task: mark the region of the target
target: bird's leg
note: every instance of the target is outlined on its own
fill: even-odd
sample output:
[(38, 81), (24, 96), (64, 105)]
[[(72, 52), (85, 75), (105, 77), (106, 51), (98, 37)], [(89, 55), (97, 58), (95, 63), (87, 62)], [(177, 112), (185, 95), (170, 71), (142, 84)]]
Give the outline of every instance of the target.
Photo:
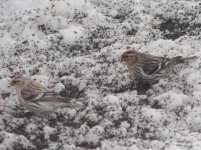
[(131, 80), (130, 84), (129, 85), (129, 90), (130, 90), (133, 91), (131, 90), (136, 90), (137, 88), (138, 81), (134, 80)]
[(145, 94), (146, 92), (147, 91), (151, 88), (153, 84), (150, 82), (142, 80), (139, 80), (137, 84), (137, 90), (139, 94)]
[(144, 94), (143, 85), (143, 83), (140, 79), (138, 82), (137, 80), (137, 85), (136, 86), (138, 94), (141, 94), (139, 95)]

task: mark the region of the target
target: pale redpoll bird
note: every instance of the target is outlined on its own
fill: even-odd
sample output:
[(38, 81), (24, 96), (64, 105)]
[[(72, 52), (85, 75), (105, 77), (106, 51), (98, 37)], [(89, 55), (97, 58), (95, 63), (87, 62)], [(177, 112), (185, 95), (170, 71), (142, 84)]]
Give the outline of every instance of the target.
[(51, 112), (58, 108), (69, 107), (80, 107), (83, 105), (72, 102), (71, 101), (72, 99), (66, 97), (62, 97), (58, 95), (52, 91), (49, 90), (40, 84), (26, 77), (20, 76), (21, 77), (17, 77), (12, 80), (11, 84), (15, 89), (18, 96), (18, 98), (21, 104), (28, 109), (38, 114), (42, 113), (46, 113)]
[(133, 49), (132, 49), (129, 47), (127, 47), (128, 50), (121, 55), (121, 62), (125, 62), (129, 71), (131, 75), (133, 75), (135, 79), (140, 83), (138, 84), (145, 83), (149, 83), (150, 86), (155, 83), (157, 83), (160, 79), (168, 77), (168, 75), (173, 69), (175, 65), (182, 63), (184, 63), (197, 58), (197, 56), (188, 57), (186, 58), (182, 58), (182, 56), (177, 56), (172, 58), (160, 57), (146, 54), (138, 52)]

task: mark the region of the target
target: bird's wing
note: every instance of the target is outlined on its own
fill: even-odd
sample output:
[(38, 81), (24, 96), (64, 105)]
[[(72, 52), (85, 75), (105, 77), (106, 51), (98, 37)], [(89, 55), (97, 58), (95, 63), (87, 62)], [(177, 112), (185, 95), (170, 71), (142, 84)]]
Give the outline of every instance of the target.
[(39, 98), (35, 100), (36, 103), (41, 104), (52, 105), (52, 104), (57, 107), (57, 106), (62, 107), (67, 107), (65, 106), (73, 108), (78, 107), (83, 107), (83, 105), (81, 104), (79, 104), (75, 102), (70, 101), (73, 99), (66, 97), (62, 97), (51, 91), (47, 91), (49, 92), (46, 92)]
[(37, 91), (39, 90), (34, 91), (34, 90), (23, 89), (21, 92), (21, 97), (25, 100), (29, 101), (33, 101), (39, 98), (43, 95), (43, 91)]
[(141, 67), (145, 74), (150, 75), (151, 75), (158, 72), (159, 71), (163, 68), (164, 68), (164, 66), (167, 60), (165, 59), (167, 58), (161, 57), (151, 57), (147, 58), (147, 60), (143, 60), (144, 63), (140, 63), (143, 65)]
[(47, 102), (45, 101), (50, 102), (55, 102), (53, 101), (58, 102), (70, 102), (71, 100), (71, 98), (66, 97), (62, 97), (56, 94), (55, 92), (51, 91), (46, 91), (48, 92), (44, 92), (42, 96), (40, 98), (36, 99), (36, 101), (40, 101)]
[(23, 90), (21, 93), (22, 98), (28, 101), (35, 101), (33, 102), (40, 101), (60, 101), (65, 100), (60, 96), (59, 96), (55, 93), (51, 91), (45, 91), (47, 92), (42, 91), (38, 91), (34, 90), (31, 91), (27, 90)]
[[(152, 80), (160, 78), (164, 76), (164, 74), (162, 72), (163, 68), (164, 69), (168, 62), (168, 58), (160, 57), (151, 57), (147, 58), (144, 58), (143, 62), (141, 67), (139, 67), (140, 69), (141, 74), (142, 78), (142, 79), (147, 80)], [(145, 60), (146, 59), (148, 60)]]
[(36, 101), (34, 100), (38, 99), (43, 96), (44, 92), (48, 91), (48, 89), (47, 89), (41, 85), (38, 84), (34, 82), (33, 82), (29, 84), (25, 87), (25, 88), (21, 90), (21, 96), (24, 100), (31, 101)]

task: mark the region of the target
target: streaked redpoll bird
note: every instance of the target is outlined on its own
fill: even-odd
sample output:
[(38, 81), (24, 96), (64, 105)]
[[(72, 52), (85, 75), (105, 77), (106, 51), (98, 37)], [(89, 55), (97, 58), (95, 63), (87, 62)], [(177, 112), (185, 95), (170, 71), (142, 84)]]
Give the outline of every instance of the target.
[[(182, 58), (182, 56), (177, 56), (172, 58), (160, 57), (146, 54), (138, 52), (133, 49), (132, 49), (129, 47), (127, 47), (128, 50), (121, 55), (121, 62), (125, 62), (131, 75), (133, 75), (135, 79), (140, 83), (138, 84), (145, 83), (149, 83), (150, 86), (155, 83), (157, 83), (160, 79), (168, 77), (168, 75), (173, 69), (175, 65), (182, 63), (184, 63), (197, 58), (197, 56), (188, 57), (186, 58)], [(148, 86), (148, 85), (149, 84), (145, 85)]]
[(12, 86), (14, 87), (18, 96), (18, 98), (21, 104), (26, 108), (38, 114), (42, 113), (46, 113), (51, 112), (57, 109), (57, 108), (70, 107), (80, 107), (83, 105), (72, 102), (71, 103), (71, 99), (66, 97), (62, 97), (58, 95), (52, 91), (48, 90), (47, 88), (40, 84), (26, 77), (20, 76), (21, 77), (17, 77), (12, 80), (11, 85)]

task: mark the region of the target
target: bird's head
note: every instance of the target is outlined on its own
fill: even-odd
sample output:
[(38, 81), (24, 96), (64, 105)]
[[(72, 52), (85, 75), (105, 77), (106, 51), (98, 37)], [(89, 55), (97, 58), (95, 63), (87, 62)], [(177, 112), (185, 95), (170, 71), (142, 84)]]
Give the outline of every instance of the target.
[(129, 50), (125, 52), (121, 55), (121, 62), (125, 62), (127, 64), (132, 64), (136, 62), (137, 62), (138, 57), (136, 55), (136, 51), (132, 50)]
[(16, 77), (11, 81), (10, 85), (17, 88), (22, 88), (20, 87), (26, 86), (24, 85), (28, 82), (28, 78), (22, 76), (18, 76)]

